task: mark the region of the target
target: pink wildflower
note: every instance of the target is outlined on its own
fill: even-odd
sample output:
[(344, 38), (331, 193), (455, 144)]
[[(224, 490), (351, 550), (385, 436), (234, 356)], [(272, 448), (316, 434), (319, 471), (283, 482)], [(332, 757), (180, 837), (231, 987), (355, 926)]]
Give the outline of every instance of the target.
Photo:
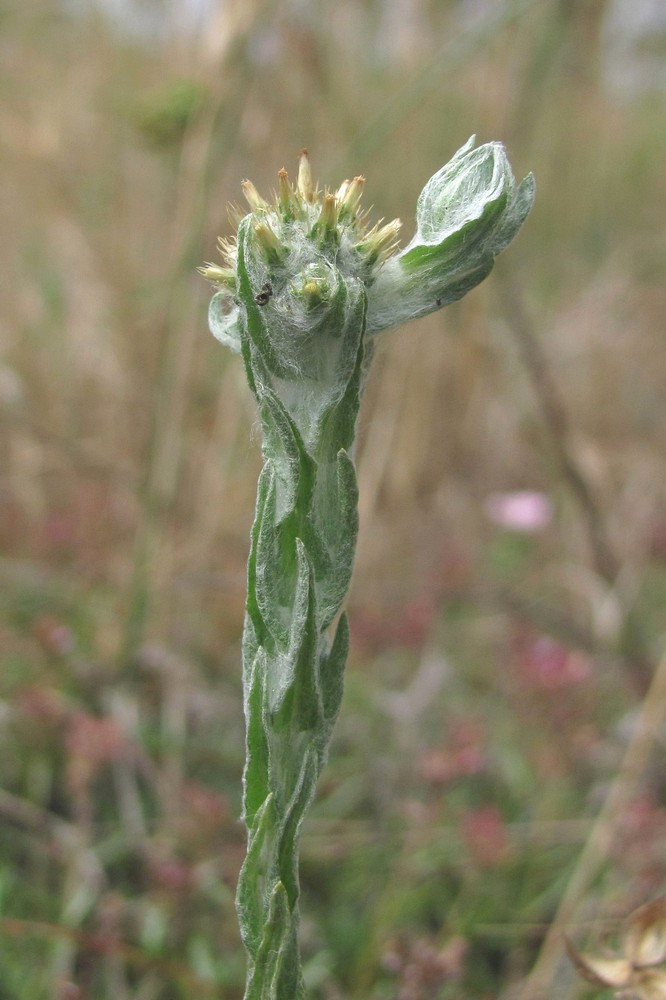
[(553, 509), (550, 499), (540, 491), (523, 491), (491, 494), (486, 500), (485, 505), (486, 514), (493, 523), (501, 527), (521, 533), (534, 533), (544, 529), (552, 521)]

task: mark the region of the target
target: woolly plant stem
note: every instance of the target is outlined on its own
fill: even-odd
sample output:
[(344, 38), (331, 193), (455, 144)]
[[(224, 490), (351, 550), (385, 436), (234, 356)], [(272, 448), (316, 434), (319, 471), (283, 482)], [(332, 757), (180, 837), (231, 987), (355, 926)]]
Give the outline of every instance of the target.
[(248, 829), (248, 853), (240, 875), (237, 900), (243, 939), (250, 961), (246, 999), (299, 997), (304, 995), (298, 951), (298, 839), (302, 821), (313, 797), (340, 704), (348, 645), (347, 616), (341, 616), (330, 644), (327, 632), (344, 599), (351, 574), (357, 531), (357, 488), (354, 467), (349, 457), (360, 400), (365, 324), (365, 293), (361, 286), (347, 316), (345, 287), (341, 285), (339, 306), (344, 348), (339, 355), (339, 392), (324, 405), (314, 426), (301, 428), (278, 397), (264, 361), (263, 318), (253, 296), (245, 260), (245, 231), (241, 228), (238, 247), (239, 296), (247, 305), (247, 332), (242, 349), (247, 378), (258, 403), (265, 445), (249, 559), (247, 609), (243, 650), (243, 676), (247, 730), (247, 757), (244, 778), (244, 816)]
[(201, 272), (220, 288), (210, 306), (210, 327), (218, 339), (242, 355), (248, 382), (257, 402), (262, 429), (264, 463), (259, 481), (248, 568), (248, 585), (243, 647), (243, 680), (247, 751), (243, 783), (243, 812), (248, 831), (248, 846), (238, 885), (237, 904), (241, 934), (249, 958), (245, 1000), (298, 1000), (305, 996), (298, 944), (299, 900), (298, 845), (302, 823), (314, 796), (340, 706), (349, 641), (347, 618), (340, 611), (351, 578), (358, 526), (358, 492), (352, 452), (363, 384), (377, 331), (429, 312), (460, 297), (490, 272), (494, 258), (516, 233), (532, 203), (533, 185), (529, 176), (517, 189), (502, 146), (495, 142), (474, 150), (472, 140), (426, 186), (417, 205), (417, 234), (401, 254), (395, 252), (398, 221), (367, 230), (359, 204), (364, 178), (345, 181), (335, 194), (313, 188), (307, 156), (303, 150), (296, 187), (281, 170), (275, 203), (267, 203), (247, 180), (243, 186), (251, 212), (239, 221), (237, 242), (221, 242), (227, 266), (207, 265)]

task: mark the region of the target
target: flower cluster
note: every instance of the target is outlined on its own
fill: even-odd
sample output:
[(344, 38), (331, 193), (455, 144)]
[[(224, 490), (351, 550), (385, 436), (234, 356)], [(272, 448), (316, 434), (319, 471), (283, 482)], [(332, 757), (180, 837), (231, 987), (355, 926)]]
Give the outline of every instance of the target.
[[(403, 251), (398, 251), (397, 239), (401, 224), (399, 220), (368, 226), (368, 212), (360, 208), (365, 178), (359, 176), (344, 181), (337, 190), (321, 189), (313, 182), (307, 151), (302, 149), (296, 183), (292, 184), (286, 170), (279, 170), (277, 189), (270, 201), (263, 198), (248, 179), (241, 186), (250, 211), (252, 242), (264, 259), (267, 275), (255, 289), (256, 303), (277, 309), (277, 318), (294, 313), (294, 301), (312, 314), (335, 294), (330, 269), (361, 282), (367, 290), (367, 332), (371, 334), (429, 313), (460, 298), (489, 274), (495, 258), (514, 237), (532, 206), (535, 182), (530, 174), (517, 187), (502, 143), (492, 141), (475, 149), (473, 136), (427, 183), (417, 202), (417, 232)], [(199, 271), (220, 289), (211, 302), (209, 320), (213, 335), (232, 349), (240, 352), (237, 246), (236, 239), (219, 240), (224, 265), (208, 263)], [(244, 216), (236, 205), (230, 208), (231, 221), (237, 228)]]
[[(256, 291), (255, 301), (260, 305), (284, 306), (285, 300), (297, 298), (311, 314), (332, 297), (331, 269), (361, 280), (365, 285), (371, 284), (374, 270), (395, 251), (401, 223), (397, 219), (387, 224), (378, 223), (368, 228), (368, 213), (360, 205), (365, 179), (361, 175), (343, 182), (337, 190), (320, 189), (313, 181), (307, 150), (301, 151), (296, 183), (292, 184), (285, 168), (279, 170), (277, 190), (271, 201), (264, 200), (250, 180), (242, 181), (242, 190), (252, 216), (251, 233), (255, 245), (261, 252), (268, 266), (269, 276)], [(199, 269), (201, 274), (221, 289), (212, 300), (210, 314), (211, 329), (216, 337), (236, 351), (240, 349), (236, 300), (238, 247), (236, 239), (220, 239), (218, 244), (225, 266), (209, 263)], [(238, 226), (243, 218), (239, 208), (232, 204), (229, 212), (232, 223)]]

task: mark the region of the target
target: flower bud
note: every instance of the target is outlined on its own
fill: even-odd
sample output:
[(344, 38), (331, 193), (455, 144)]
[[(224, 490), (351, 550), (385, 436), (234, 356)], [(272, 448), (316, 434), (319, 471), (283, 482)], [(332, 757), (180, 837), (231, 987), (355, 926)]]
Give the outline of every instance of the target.
[(312, 202), (314, 195), (314, 189), (307, 149), (303, 148), (300, 153), (297, 183), (298, 193), (304, 202)]
[(324, 196), (320, 213), (314, 227), (314, 230), (320, 242), (325, 242), (336, 243), (339, 237), (337, 229), (338, 223), (338, 205), (335, 196), (327, 192)]
[(475, 149), (473, 136), (427, 183), (418, 200), (416, 217), (417, 231), (409, 245), (388, 260), (369, 289), (368, 314), (368, 331), (375, 332), (427, 314), (460, 298), (485, 278), (492, 268), (494, 259), (512, 240), (530, 210), (534, 196), (534, 180), (530, 174), (517, 187), (502, 143), (492, 142)]
[(364, 176), (357, 176), (351, 181), (345, 181), (336, 194), (336, 199), (338, 203), (341, 217), (349, 216), (351, 217), (355, 215), (358, 209), (362, 194), (365, 181)]
[(208, 263), (203, 266), (196, 268), (203, 277), (217, 285), (226, 287), (231, 290), (235, 290), (236, 284), (236, 275), (234, 270), (230, 268), (224, 268), (212, 263)]
[(265, 222), (255, 222), (254, 227), (254, 232), (268, 259), (277, 261), (285, 254), (286, 249), (270, 225)]
[(250, 180), (246, 179), (241, 182), (241, 187), (245, 198), (252, 212), (262, 212), (269, 208), (268, 203), (259, 193), (253, 183)]

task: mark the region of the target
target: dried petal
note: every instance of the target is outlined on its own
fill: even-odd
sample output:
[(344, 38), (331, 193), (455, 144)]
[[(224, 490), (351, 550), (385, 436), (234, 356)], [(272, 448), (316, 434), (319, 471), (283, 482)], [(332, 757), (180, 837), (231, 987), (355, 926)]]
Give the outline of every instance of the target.
[(326, 239), (329, 239), (335, 236), (338, 219), (336, 199), (333, 194), (327, 192), (324, 196), (320, 214), (315, 226), (316, 232)]
[(401, 225), (400, 219), (396, 219), (382, 227), (378, 224), (363, 236), (358, 245), (359, 250), (367, 255), (371, 261), (387, 259), (397, 247), (397, 238)]
[(644, 969), (636, 972), (631, 984), (631, 990), (642, 1000), (666, 1000), (666, 971), (659, 969)]
[(262, 246), (269, 256), (279, 258), (284, 254), (285, 250), (280, 240), (270, 225), (266, 222), (255, 222), (253, 227), (256, 236)]
[(632, 965), (627, 959), (606, 958), (580, 953), (567, 938), (566, 943), (569, 956), (578, 972), (586, 979), (596, 985), (618, 989), (625, 988), (630, 984), (632, 977)]
[(628, 918), (621, 940), (621, 948), (623, 955), (637, 967), (654, 966), (666, 961), (666, 895), (638, 908)]
[(215, 284), (229, 289), (234, 291), (236, 284), (236, 275), (233, 269), (221, 267), (213, 263), (208, 262), (203, 266), (197, 268), (198, 272), (205, 278)]

